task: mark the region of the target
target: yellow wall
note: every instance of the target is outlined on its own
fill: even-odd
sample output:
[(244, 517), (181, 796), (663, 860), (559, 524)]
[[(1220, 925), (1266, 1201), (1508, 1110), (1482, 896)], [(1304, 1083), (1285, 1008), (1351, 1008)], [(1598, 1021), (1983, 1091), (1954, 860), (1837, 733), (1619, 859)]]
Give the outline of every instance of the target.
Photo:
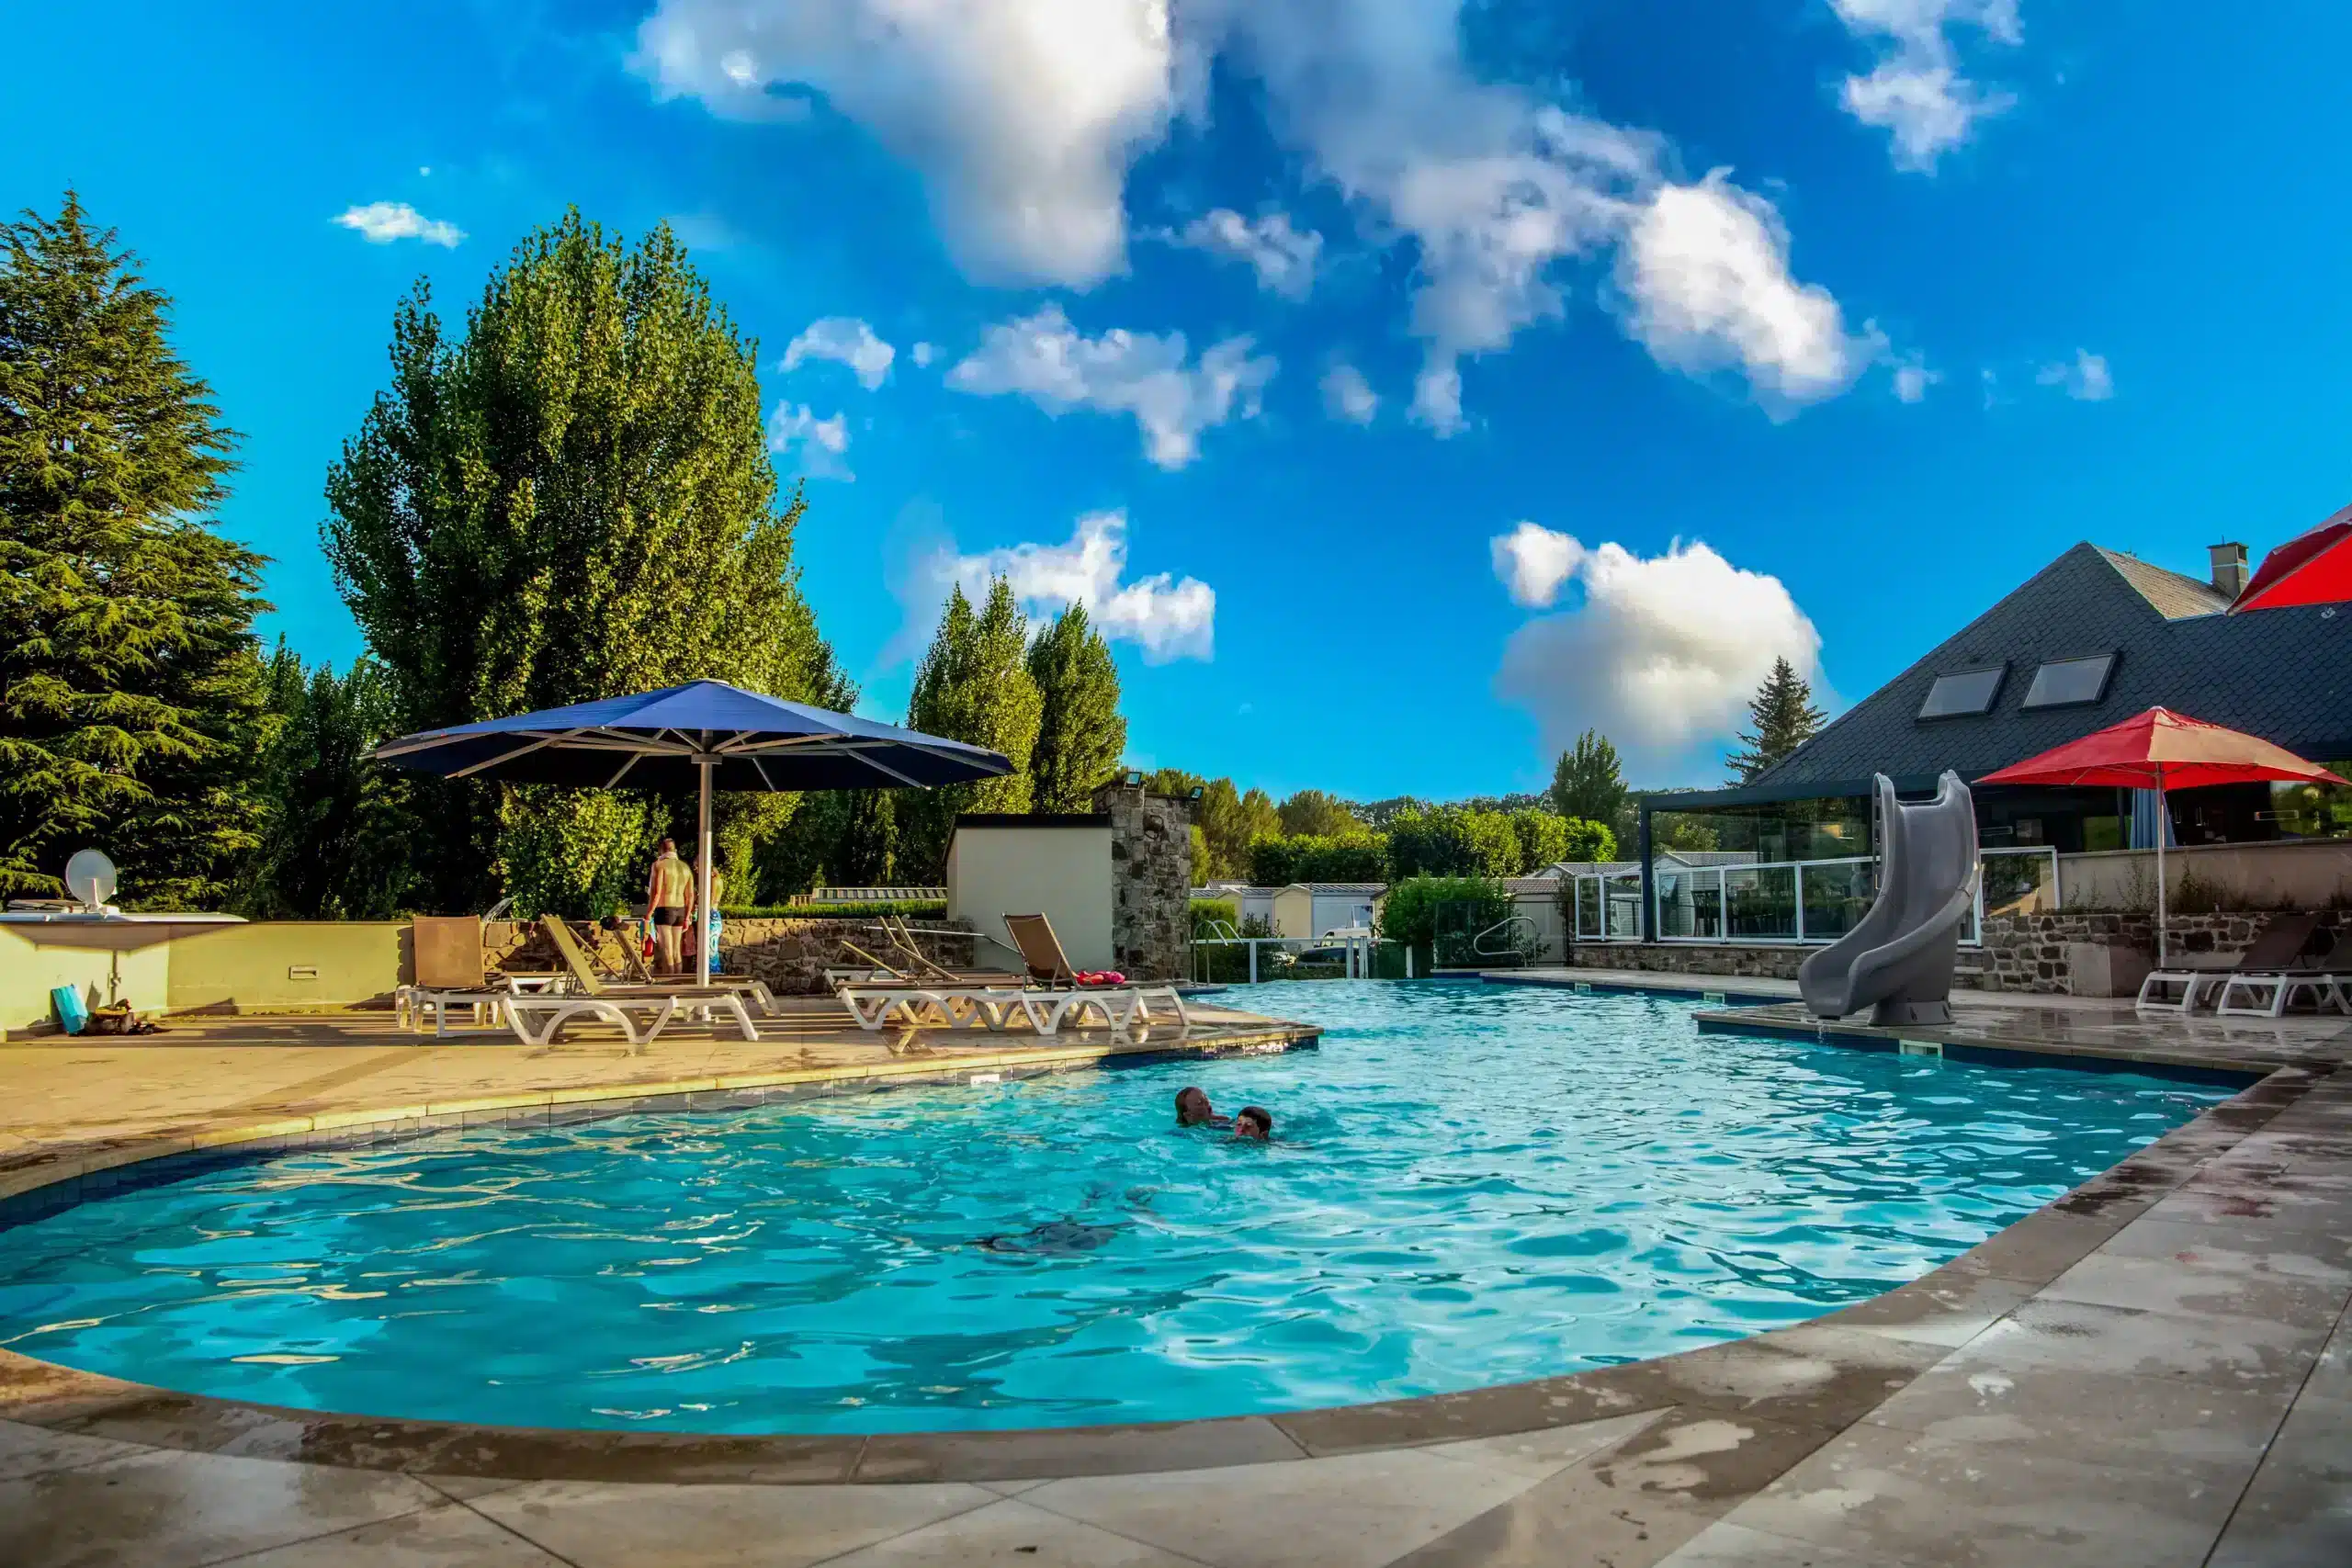
[[(16, 1036), (51, 1019), (51, 988), (72, 984), (82, 993), (85, 1006), (100, 1006), (118, 1000), (129, 1001), (135, 1010), (158, 1010), (167, 1004), (169, 963), (167, 943), (160, 932), (150, 945), (125, 951), (66, 944), (51, 939), (36, 942), (27, 933), (38, 928), (23, 925), (0, 925), (0, 1035)], [(44, 930), (44, 938), (58, 934)]]
[(334, 1008), (384, 998), (406, 977), (407, 922), (270, 922), (187, 925), (151, 923), (94, 927), (0, 924), (0, 1036), (14, 1037), (46, 1027), (51, 1019), (51, 988), (74, 984), (92, 1007), (124, 1000), (139, 1012), (280, 1012)]
[(959, 826), (950, 851), (947, 877), (949, 916), (969, 921), (983, 938), (976, 946), (978, 964), (1020, 966), (1001, 918), (1006, 914), (1046, 913), (1072, 965), (1080, 970), (1106, 970), (1114, 965), (1112, 829), (1106, 825), (1077, 827)]
[(1287, 937), (1311, 937), (1317, 934), (1313, 930), (1313, 895), (1306, 886), (1291, 886), (1277, 892), (1272, 901), (1272, 921), (1277, 935)]
[(226, 926), (179, 937), (172, 942), (168, 1009), (174, 1011), (280, 1011), (343, 1006), (387, 997), (403, 980), (407, 922), (262, 922)]

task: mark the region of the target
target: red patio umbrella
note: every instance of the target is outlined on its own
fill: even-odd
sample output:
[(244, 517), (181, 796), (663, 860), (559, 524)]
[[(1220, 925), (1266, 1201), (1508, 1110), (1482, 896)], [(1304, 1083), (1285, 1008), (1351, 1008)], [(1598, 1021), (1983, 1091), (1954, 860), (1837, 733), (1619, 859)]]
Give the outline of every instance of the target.
[(2157, 868), (2158, 965), (2165, 957), (2165, 898), (2164, 851), (2168, 818), (2165, 799), (2167, 789), (2276, 781), (2342, 784), (2348, 781), (2259, 738), (2154, 706), (2142, 714), (1982, 777), (1975, 783), (2154, 789), (2158, 795)]

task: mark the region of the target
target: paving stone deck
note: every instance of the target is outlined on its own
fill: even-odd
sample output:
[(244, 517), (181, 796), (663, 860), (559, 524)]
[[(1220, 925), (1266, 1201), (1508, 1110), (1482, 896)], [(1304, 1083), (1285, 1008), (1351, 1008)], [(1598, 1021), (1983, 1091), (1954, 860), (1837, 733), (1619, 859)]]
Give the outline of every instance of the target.
[[(1221, 1568), (1485, 1564), (1994, 1568), (2346, 1567), (2352, 1554), (2352, 1038), (2341, 1021), (2245, 1031), (2210, 1021), (2144, 1024), (2120, 1009), (1963, 1007), (1952, 1045), (2197, 1065), (2264, 1075), (2258, 1083), (1919, 1281), (1808, 1324), (1671, 1358), (1465, 1394), (1261, 1418), (1092, 1430), (835, 1438), (729, 1438), (494, 1430), (272, 1410), (122, 1384), (0, 1352), (0, 1564), (349, 1565), (1002, 1564), (1216, 1565)], [(344, 1055), (277, 1063), (227, 1086), (214, 1078), (253, 1057), (223, 1038), (181, 1059), (96, 1054), (79, 1068), (0, 1051), (0, 1092), (24, 1155), (183, 1137), (271, 1112), (330, 1122), (441, 1088), (489, 1100), (803, 1071), (718, 1052), (693, 1066), (609, 1056), (367, 1065), (389, 1042), (282, 1047)], [(1713, 1028), (1770, 1022), (1768, 1008), (1724, 1012)]]

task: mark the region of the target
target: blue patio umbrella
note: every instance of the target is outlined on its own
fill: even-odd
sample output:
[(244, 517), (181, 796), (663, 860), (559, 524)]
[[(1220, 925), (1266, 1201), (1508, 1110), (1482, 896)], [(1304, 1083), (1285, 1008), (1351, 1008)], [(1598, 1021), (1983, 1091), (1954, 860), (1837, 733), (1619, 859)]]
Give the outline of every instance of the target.
[[(370, 753), (379, 761), (438, 776), (608, 788), (679, 789), (691, 783), (699, 790), (697, 907), (708, 918), (712, 856), (712, 791), (788, 791), (940, 786), (1002, 775), (1012, 771), (1008, 758), (982, 748), (707, 681), (410, 735), (384, 742)], [(696, 942), (704, 978), (709, 977), (712, 942)]]

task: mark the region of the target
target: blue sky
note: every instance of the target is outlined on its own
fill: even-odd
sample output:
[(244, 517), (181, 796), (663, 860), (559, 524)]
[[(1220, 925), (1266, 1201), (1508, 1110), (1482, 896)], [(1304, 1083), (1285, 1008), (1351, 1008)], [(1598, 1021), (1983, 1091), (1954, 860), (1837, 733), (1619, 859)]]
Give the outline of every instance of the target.
[(178, 341), (248, 442), (225, 526), (271, 556), (272, 631), (339, 663), (359, 649), (316, 545), (324, 470), (381, 384), (392, 305), (419, 274), (457, 317), (520, 235), (571, 204), (628, 235), (670, 218), (761, 353), (783, 475), (810, 475), (800, 556), (819, 617), (880, 716), (896, 716), (944, 583), (1010, 569), (1039, 613), (1077, 593), (1118, 632), (1134, 757), (1286, 790), (1445, 796), (1539, 785), (1560, 739), (1599, 722), (1629, 749), (1637, 783), (1709, 782), (1757, 668), (1785, 651), (1849, 699), (1865, 694), (2069, 544), (2085, 537), (2193, 572), (2218, 537), (2269, 547), (2352, 499), (2352, 311), (2342, 286), (2352, 219), (2337, 113), (2352, 13), (2333, 6), (2109, 7), (2077, 0), (593, 0), (537, 6), (421, 0), (401, 8), (119, 5), (99, 28), (56, 6), (12, 18), (19, 67), (0, 111), (8, 203), (50, 209), (70, 182), (178, 300)]

